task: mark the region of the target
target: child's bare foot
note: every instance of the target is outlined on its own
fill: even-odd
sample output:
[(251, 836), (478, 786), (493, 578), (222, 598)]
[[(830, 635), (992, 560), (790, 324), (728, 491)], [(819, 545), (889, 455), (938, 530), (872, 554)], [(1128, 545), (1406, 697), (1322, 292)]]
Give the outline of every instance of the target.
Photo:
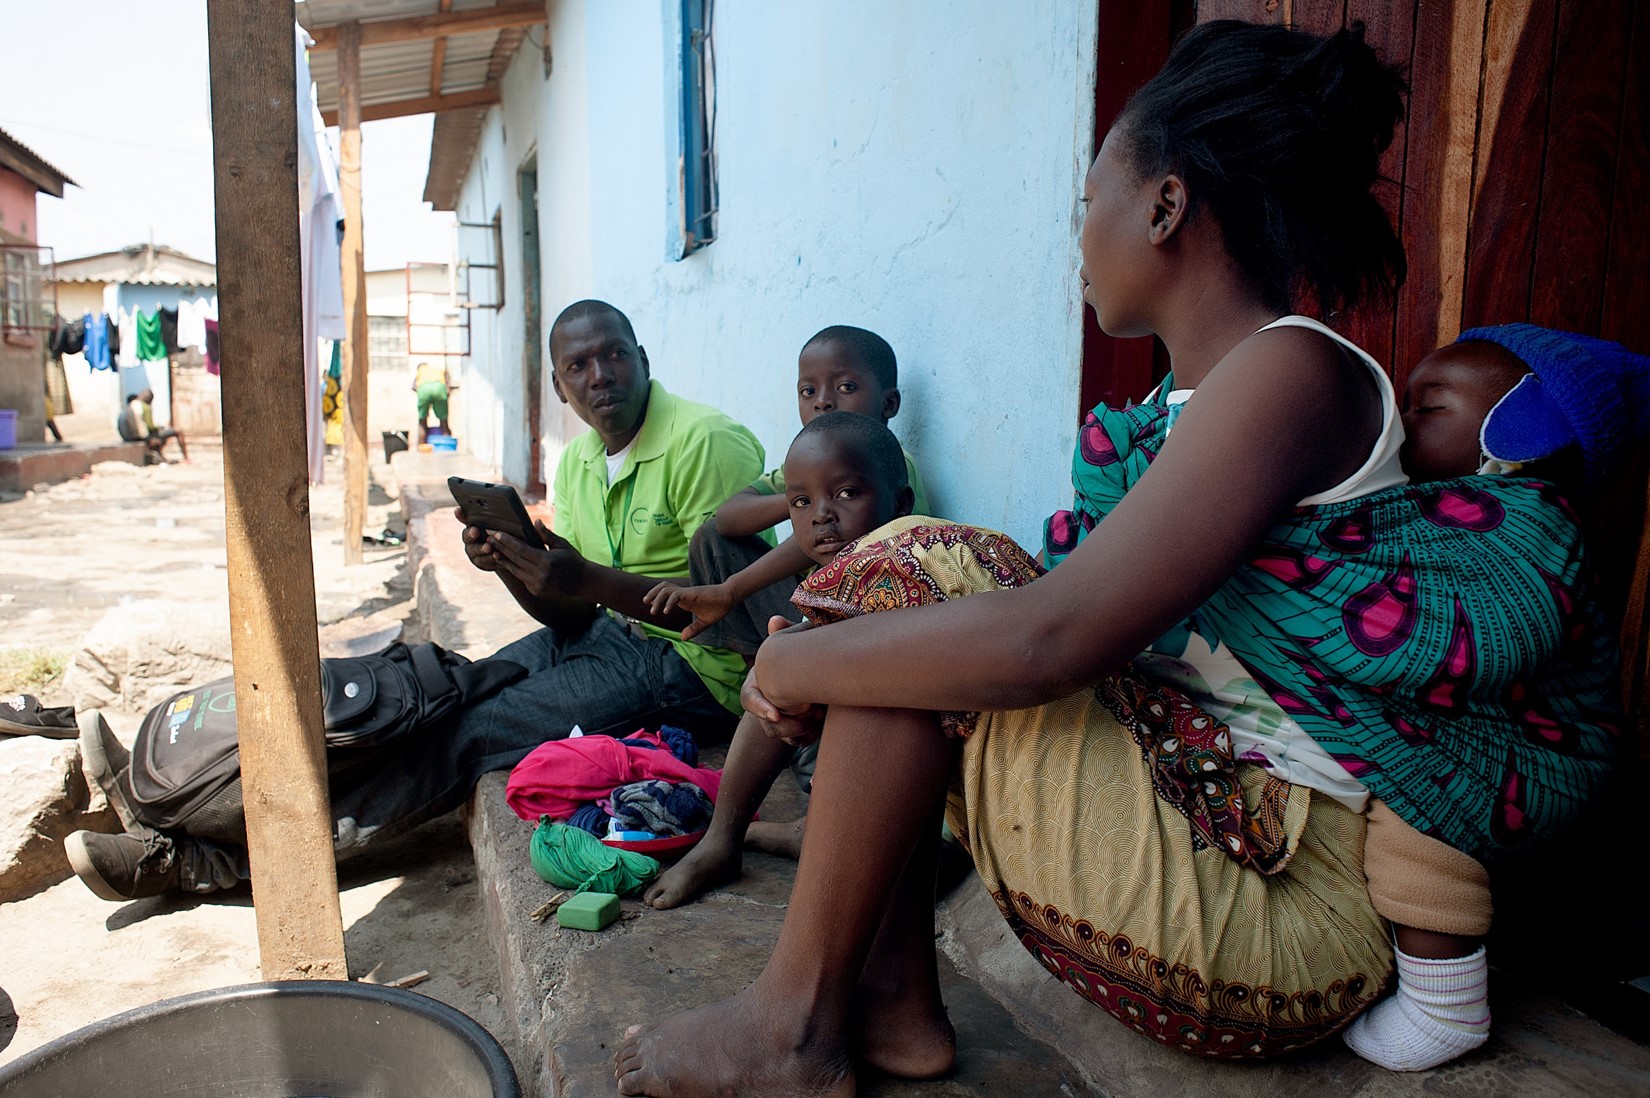
[(738, 879), (742, 872), (742, 853), (738, 842), (727, 842), (707, 834), (691, 851), (647, 888), (642, 898), (645, 904), (661, 910), (675, 907), (694, 899), (711, 889)]
[(731, 999), (671, 1017), (652, 1027), (631, 1027), (615, 1059), (619, 1093), (672, 1098), (695, 1098), (734, 1094), (772, 1096), (776, 1098), (852, 1098), (856, 1088), (852, 1067), (844, 1048), (818, 1048), (810, 1018), (784, 1003), (769, 1003), (753, 986)]
[(856, 997), (852, 1020), (851, 1048), (855, 1061), (893, 1076), (911, 1079), (936, 1079), (948, 1073), (954, 1065), (956, 1054), (956, 1035), (936, 985), (924, 987), (897, 987), (862, 978)]
[(799, 860), (807, 817), (805, 815), (789, 822), (753, 821), (748, 827), (745, 840), (746, 844), (759, 851), (795, 860)]

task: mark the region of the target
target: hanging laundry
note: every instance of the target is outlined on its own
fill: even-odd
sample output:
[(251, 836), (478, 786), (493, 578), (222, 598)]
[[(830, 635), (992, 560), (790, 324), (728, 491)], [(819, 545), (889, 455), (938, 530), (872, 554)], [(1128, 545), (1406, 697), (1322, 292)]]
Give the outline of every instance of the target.
[(297, 123), (300, 261), (302, 289), (302, 321), (305, 368), (306, 419), (310, 481), (320, 485), (324, 471), (324, 433), (322, 413), (322, 373), (318, 359), (319, 339), (343, 339), (346, 334), (343, 311), (342, 264), (338, 226), (343, 213), (335, 156), (327, 141), (308, 63), (308, 48), (313, 41), (303, 27), (294, 24)]
[(179, 322), (179, 309), (173, 308), (159, 307), (157, 311), (162, 345), (166, 356), (171, 356), (180, 353), (180, 347), (178, 334)]
[(158, 312), (136, 312), (136, 357), (140, 362), (161, 361), (167, 359), (167, 350), (163, 338), (161, 317)]
[(341, 342), (335, 341), (333, 345), (331, 364), (323, 379), (324, 387), (322, 403), (322, 412), (324, 420), (324, 443), (329, 449), (342, 446), (344, 442), (344, 409), (341, 397), (341, 375), (340, 354)]
[(179, 303), (177, 329), (177, 340), (180, 347), (204, 350), (205, 342), (205, 328), (204, 324), (206, 317), (205, 302), (200, 300), (186, 300)]
[(221, 371), (219, 333), (219, 322), (215, 319), (206, 319), (203, 323), (206, 366), (208, 373), (214, 376), (219, 376)]
[(138, 352), (140, 348), (137, 326), (136, 309), (121, 308), (118, 319), (118, 338), (111, 338), (111, 350), (117, 365), (124, 369), (136, 366), (139, 361)]
[(49, 420), (74, 413), (74, 408), (66, 371), (62, 358), (54, 354), (47, 361), (45, 385), (46, 395), (46, 413)]
[(83, 353), (89, 368), (95, 371), (106, 371), (112, 369), (113, 364), (110, 346), (110, 327), (107, 316), (101, 313), (94, 317), (88, 312), (84, 319), (84, 327), (85, 335)]
[(54, 319), (54, 327), (50, 344), (50, 353), (54, 356), (60, 357), (64, 355), (81, 353), (85, 344), (86, 322), (82, 320), (72, 320), (59, 316)]

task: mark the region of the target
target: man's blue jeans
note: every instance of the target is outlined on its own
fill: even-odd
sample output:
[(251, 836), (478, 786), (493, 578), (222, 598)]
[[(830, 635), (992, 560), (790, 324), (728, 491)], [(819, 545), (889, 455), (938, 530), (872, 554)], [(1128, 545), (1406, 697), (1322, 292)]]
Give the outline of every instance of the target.
[[(664, 723), (686, 728), (697, 735), (731, 729), (734, 719), (669, 643), (657, 638), (640, 638), (604, 612), (583, 635), (568, 639), (545, 627), (505, 647), (489, 658), (514, 662), (528, 669), (527, 677), (427, 728), (394, 742), (345, 775), (333, 774), (330, 793), (336, 850), (342, 854), (407, 831), (463, 804), (483, 774), (512, 767), (542, 742), (566, 737), (575, 724), (588, 734), (624, 735)], [(185, 890), (200, 891), (229, 886), (248, 876), (244, 850), (198, 839), (185, 858)]]

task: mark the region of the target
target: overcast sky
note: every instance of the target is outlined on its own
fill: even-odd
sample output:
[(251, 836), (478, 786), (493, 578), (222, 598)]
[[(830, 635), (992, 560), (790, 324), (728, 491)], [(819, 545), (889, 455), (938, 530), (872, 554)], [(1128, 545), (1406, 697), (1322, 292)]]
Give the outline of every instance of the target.
[[(61, 200), (42, 194), (38, 200), (39, 238), (62, 260), (152, 240), (210, 260), (215, 254), (208, 62), (204, 0), (1, 0), (7, 49), (0, 70), (0, 126), (78, 183)], [(432, 212), (420, 198), (427, 167), (432, 115), (368, 123), (363, 126), (363, 193), (366, 267), (372, 270), (449, 258), (452, 215)]]

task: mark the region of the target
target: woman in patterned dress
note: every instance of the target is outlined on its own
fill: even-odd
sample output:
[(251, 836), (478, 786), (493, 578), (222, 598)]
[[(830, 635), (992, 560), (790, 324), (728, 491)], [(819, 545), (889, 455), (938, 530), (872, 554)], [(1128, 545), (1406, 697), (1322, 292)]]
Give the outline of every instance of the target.
[[(943, 806), (1015, 935), (1071, 988), (1150, 1038), (1201, 1055), (1258, 1059), (1333, 1035), (1382, 994), (1393, 952), (1363, 876), (1364, 804), (1374, 793), (1412, 824), (1478, 856), (1553, 827), (1591, 792), (1607, 732), (1596, 721), (1549, 767), (1507, 700), (1547, 689), (1506, 651), (1555, 658), (1579, 696), (1602, 692), (1607, 660), (1591, 670), (1572, 523), (1537, 483), (1407, 487), (1396, 455), (1404, 437), (1390, 383), (1370, 356), (1291, 307), (1342, 308), (1402, 280), (1403, 251), (1371, 187), (1402, 108), (1400, 81), (1351, 28), (1325, 40), (1278, 27), (1216, 22), (1191, 30), (1107, 135), (1084, 184), (1082, 295), (1108, 334), (1161, 338), (1173, 377), (1140, 407), (1091, 414), (1072, 467), (1077, 502), (1045, 530), (1047, 574), (1001, 534), (915, 517), (872, 533), (807, 582), (796, 600), (821, 628), (788, 630), (763, 645), (745, 691), (746, 707), (788, 742), (820, 741), (807, 836), (784, 929), (764, 973), (740, 996), (629, 1032), (616, 1060), (621, 1093), (852, 1095), (859, 1065), (912, 1078), (944, 1074), (956, 1050), (937, 984), (932, 911), (936, 818)], [(1503, 590), (1452, 564), (1467, 538), (1487, 539), (1501, 559), (1534, 554)], [(1508, 597), (1529, 612), (1466, 628), (1463, 619)]]

